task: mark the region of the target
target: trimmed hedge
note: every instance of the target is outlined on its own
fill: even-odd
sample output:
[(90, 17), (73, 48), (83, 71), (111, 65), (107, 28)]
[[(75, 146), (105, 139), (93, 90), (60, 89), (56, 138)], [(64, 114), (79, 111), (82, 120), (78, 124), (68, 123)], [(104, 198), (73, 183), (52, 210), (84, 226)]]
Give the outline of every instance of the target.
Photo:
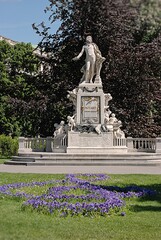
[(18, 151), (18, 138), (13, 138), (9, 136), (7, 136), (3, 134), (1, 135), (0, 136), (0, 156), (6, 156), (8, 157), (13, 155), (17, 155)]

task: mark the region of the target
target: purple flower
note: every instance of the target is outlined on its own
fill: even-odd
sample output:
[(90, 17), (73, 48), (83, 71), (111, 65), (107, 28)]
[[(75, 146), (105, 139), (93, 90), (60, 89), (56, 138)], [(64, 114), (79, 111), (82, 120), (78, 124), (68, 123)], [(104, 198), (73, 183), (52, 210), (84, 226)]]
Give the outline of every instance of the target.
[(122, 216), (126, 216), (126, 213), (125, 212), (121, 212), (120, 216), (121, 215)]
[[(134, 186), (129, 186), (125, 188), (121, 188), (116, 186), (107, 186), (97, 185), (93, 182), (103, 181), (109, 178), (106, 174), (68, 174), (64, 180), (53, 180), (42, 182), (19, 183), (11, 184), (0, 186), (0, 193), (7, 196), (14, 197), (24, 198), (27, 200), (21, 205), (25, 208), (31, 207), (37, 211), (41, 211), (46, 212), (52, 214), (57, 211), (61, 213), (60, 216), (64, 217), (68, 215), (72, 215), (70, 216), (81, 214), (85, 216), (90, 216), (94, 214), (107, 215), (111, 209), (118, 211), (120, 209), (125, 206), (125, 202), (123, 199), (127, 198), (136, 197), (142, 197), (142, 196), (155, 194), (155, 192), (151, 190)], [(41, 187), (52, 184), (45, 193), (37, 196), (32, 194), (28, 194), (21, 190), (25, 187)], [(125, 212), (121, 212), (121, 216), (126, 216)]]

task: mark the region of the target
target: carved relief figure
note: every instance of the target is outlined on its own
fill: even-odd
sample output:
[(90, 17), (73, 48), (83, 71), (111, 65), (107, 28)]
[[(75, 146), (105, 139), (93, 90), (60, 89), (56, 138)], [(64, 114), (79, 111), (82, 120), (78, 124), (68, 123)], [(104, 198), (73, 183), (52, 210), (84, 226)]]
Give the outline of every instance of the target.
[(102, 66), (102, 64), (105, 60), (104, 56), (103, 58), (100, 51), (98, 47), (95, 43), (92, 42), (92, 38), (91, 36), (87, 36), (86, 39), (86, 43), (82, 48), (81, 52), (77, 55), (79, 56), (74, 57), (73, 60), (79, 60), (81, 56), (82, 56), (84, 52), (86, 53), (86, 57), (85, 64), (82, 68), (81, 70), (83, 73), (83, 75), (81, 79), (81, 84), (82, 82), (89, 83), (93, 83), (93, 78), (96, 74), (96, 79), (101, 82), (100, 73)]
[(105, 124), (109, 124), (110, 116), (111, 112), (109, 108), (108, 107), (108, 111), (106, 108), (105, 113), (104, 124), (107, 125)]
[(112, 97), (110, 93), (106, 93), (108, 94), (104, 94), (105, 98), (105, 108), (109, 108), (108, 104), (111, 99), (112, 101)]
[(114, 113), (112, 113), (110, 118), (109, 119), (109, 124), (113, 124), (118, 122), (118, 119), (116, 118)]
[(65, 122), (63, 121), (61, 121), (60, 124), (55, 123), (54, 126), (56, 129), (56, 131), (55, 129), (53, 136), (54, 134), (54, 138), (56, 138), (64, 134), (65, 134)]
[(75, 126), (76, 126), (75, 119), (75, 115), (71, 116), (73, 117), (69, 116), (67, 118), (68, 122), (68, 126), (69, 126), (71, 131), (73, 131)]
[(118, 139), (122, 138), (120, 139), (125, 138), (125, 135), (123, 131), (119, 128), (115, 131), (114, 132), (114, 138), (117, 138), (115, 139), (120, 138)]
[(67, 98), (73, 103), (74, 109), (76, 109), (77, 103), (77, 89), (76, 88), (71, 91), (68, 91), (68, 93)]

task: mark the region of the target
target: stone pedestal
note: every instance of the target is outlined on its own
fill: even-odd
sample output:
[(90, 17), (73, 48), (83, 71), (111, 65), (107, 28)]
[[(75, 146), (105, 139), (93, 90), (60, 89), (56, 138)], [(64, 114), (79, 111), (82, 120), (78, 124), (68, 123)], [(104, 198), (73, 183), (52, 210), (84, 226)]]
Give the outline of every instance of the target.
[(95, 133), (88, 133), (72, 132), (68, 132), (68, 142), (67, 153), (88, 153), (86, 154), (92, 153), (99, 154), (118, 153), (126, 153), (127, 151), (127, 147), (125, 146), (113, 146), (113, 132), (108, 132), (100, 134), (99, 135)]
[(86, 125), (93, 124), (91, 125), (96, 126), (99, 124), (103, 124), (104, 122), (104, 111), (105, 99), (104, 94), (102, 88), (102, 84), (100, 83), (81, 83), (83, 84), (79, 84), (77, 95), (77, 113), (76, 124), (81, 125)]
[(101, 81), (97, 81), (93, 83), (84, 83), (79, 84), (78, 88), (74, 89), (69, 92), (69, 97), (74, 104), (75, 108), (75, 112), (73, 117), (68, 117), (69, 121), (70, 130), (68, 132), (67, 139), (68, 137), (67, 153), (76, 154), (88, 154), (92, 153), (102, 155), (100, 154), (117, 153), (127, 153), (126, 141), (115, 141), (118, 140), (117, 136), (124, 140), (124, 136), (120, 134), (122, 130), (118, 131), (121, 123), (115, 116), (115, 114), (111, 114), (111, 112), (109, 109), (109, 102), (112, 98), (110, 93), (104, 94), (103, 89)]

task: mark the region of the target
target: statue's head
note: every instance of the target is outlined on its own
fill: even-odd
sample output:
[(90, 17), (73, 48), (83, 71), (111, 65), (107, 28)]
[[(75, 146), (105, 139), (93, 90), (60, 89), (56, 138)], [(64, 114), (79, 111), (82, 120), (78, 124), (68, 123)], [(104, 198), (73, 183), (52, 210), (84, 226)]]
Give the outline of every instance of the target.
[(61, 121), (60, 124), (62, 126), (66, 123), (63, 121)]
[(91, 37), (90, 35), (86, 37), (86, 42), (88, 43), (92, 43), (92, 35)]

